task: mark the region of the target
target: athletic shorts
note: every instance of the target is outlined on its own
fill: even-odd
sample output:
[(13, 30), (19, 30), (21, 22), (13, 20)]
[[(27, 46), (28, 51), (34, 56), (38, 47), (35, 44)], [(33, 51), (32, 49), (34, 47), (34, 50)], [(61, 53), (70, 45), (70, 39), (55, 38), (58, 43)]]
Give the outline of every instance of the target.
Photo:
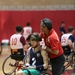
[[(31, 75), (40, 75), (41, 74), (40, 71), (39, 71), (35, 69), (27, 69), (30, 71)], [(28, 71), (26, 70), (22, 70), (24, 74), (25, 73), (27, 75), (28, 75)]]

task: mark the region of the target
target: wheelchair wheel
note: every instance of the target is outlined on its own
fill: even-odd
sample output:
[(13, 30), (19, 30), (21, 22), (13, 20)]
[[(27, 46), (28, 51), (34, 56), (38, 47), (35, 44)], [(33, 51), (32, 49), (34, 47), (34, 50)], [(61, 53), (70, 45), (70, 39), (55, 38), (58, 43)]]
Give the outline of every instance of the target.
[(47, 72), (43, 72), (39, 75), (53, 75), (51, 73)]
[(66, 61), (64, 67), (63, 66), (63, 71), (64, 71), (70, 66), (70, 62), (68, 61)]
[(27, 62), (28, 56), (28, 55), (26, 54), (23, 60), (25, 67)]
[(2, 46), (0, 44), (0, 56), (2, 52)]
[[(14, 71), (15, 73), (15, 71), (17, 67), (15, 65), (17, 61), (16, 61), (12, 59), (11, 60), (11, 55), (9, 55), (4, 61), (2, 66), (2, 70), (5, 75), (11, 75)], [(7, 70), (7, 68), (8, 68), (8, 69)]]
[(73, 67), (73, 61), (72, 63), (73, 60), (74, 52), (70, 52), (72, 53), (70, 54), (68, 60), (65, 65), (64, 68), (65, 69), (66, 69), (70, 66), (72, 65)]
[(75, 68), (75, 53), (72, 57), (71, 67), (74, 68)]

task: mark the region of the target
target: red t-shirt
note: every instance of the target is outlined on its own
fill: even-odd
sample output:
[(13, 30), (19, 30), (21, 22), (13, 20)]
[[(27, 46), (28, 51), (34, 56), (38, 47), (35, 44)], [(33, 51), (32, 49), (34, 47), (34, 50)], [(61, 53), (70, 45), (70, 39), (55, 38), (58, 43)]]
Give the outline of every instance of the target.
[(45, 44), (47, 46), (52, 50), (59, 50), (59, 52), (56, 56), (56, 54), (49, 53), (49, 57), (51, 58), (55, 58), (63, 54), (63, 50), (61, 45), (60, 42), (59, 38), (57, 34), (53, 28), (49, 33), (48, 35), (45, 34), (41, 32), (42, 33), (40, 33), (42, 38), (44, 38)]

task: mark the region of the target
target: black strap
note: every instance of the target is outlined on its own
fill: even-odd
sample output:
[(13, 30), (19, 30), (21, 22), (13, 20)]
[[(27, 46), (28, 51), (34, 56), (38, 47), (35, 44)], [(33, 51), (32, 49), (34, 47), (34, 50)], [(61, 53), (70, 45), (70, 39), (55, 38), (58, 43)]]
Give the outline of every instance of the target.
[(30, 71), (27, 69), (26, 69), (28, 73), (28, 75), (31, 75)]

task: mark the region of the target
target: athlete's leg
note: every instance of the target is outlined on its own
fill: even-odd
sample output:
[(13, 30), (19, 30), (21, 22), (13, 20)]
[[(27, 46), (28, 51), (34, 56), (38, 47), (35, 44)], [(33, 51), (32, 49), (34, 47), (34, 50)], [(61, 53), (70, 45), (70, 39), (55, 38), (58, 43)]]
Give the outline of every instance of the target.
[(29, 70), (31, 74), (32, 75), (40, 75), (40, 72), (38, 70), (34, 69), (29, 69)]
[[(38, 70), (32, 69), (27, 69), (30, 71), (31, 75), (40, 75), (40, 72)], [(28, 71), (26, 70), (22, 70), (18, 71), (16, 75), (28, 75)]]

